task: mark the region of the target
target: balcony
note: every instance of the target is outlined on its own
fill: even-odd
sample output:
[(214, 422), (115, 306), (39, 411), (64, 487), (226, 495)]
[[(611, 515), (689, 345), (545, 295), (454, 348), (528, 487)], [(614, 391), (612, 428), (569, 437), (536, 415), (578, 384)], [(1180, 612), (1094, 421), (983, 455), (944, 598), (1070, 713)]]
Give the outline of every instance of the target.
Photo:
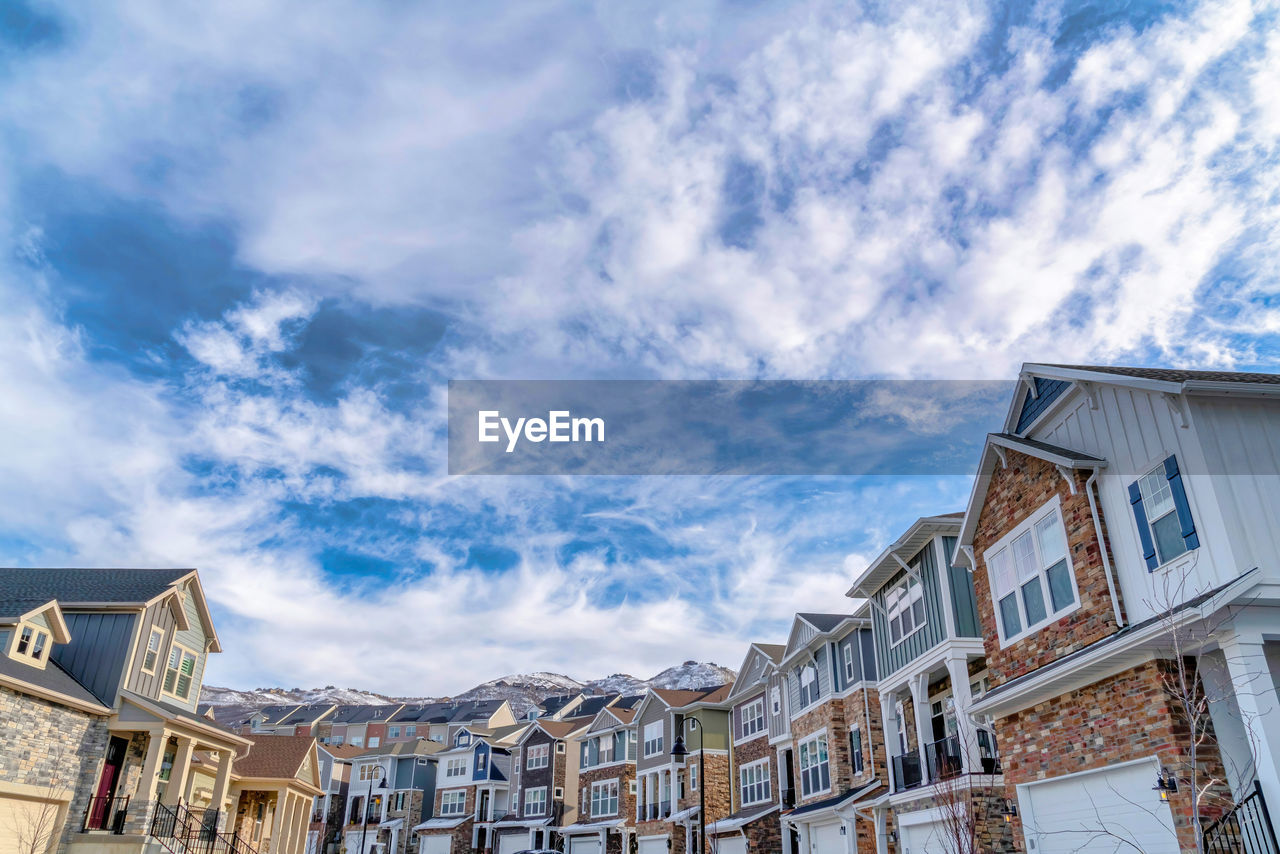
[(922, 765), (918, 754), (914, 752), (907, 754), (892, 757), (895, 791), (901, 791), (919, 786), (923, 783)]
[(796, 790), (793, 788), (783, 788), (781, 791), (781, 800), (783, 809), (791, 809), (795, 807), (796, 803)]
[(936, 741), (926, 745), (925, 750), (930, 781), (937, 781), (951, 778), (957, 776), (963, 772), (964, 761), (959, 738), (956, 734)]

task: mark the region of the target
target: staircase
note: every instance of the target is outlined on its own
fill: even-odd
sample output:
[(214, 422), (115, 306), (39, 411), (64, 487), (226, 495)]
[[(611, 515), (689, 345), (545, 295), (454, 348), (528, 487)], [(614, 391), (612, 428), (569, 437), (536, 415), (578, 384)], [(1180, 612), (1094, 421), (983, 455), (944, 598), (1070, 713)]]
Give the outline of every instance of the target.
[(219, 811), (212, 809), (193, 809), (182, 804), (168, 805), (157, 803), (151, 820), (150, 835), (163, 849), (171, 854), (259, 854), (254, 848), (235, 834), (225, 834), (218, 830)]

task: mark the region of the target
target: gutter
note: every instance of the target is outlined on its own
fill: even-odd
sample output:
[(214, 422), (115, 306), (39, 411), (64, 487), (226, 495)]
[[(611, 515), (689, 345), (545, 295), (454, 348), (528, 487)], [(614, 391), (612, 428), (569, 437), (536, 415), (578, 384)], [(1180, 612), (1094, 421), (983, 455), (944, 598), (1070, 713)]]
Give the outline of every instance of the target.
[(1094, 490), (1100, 471), (1100, 467), (1094, 467), (1085, 485), (1085, 491), (1089, 502), (1094, 526), (1104, 566), (1104, 573), (1106, 578), (1109, 594), (1119, 629), (1124, 628), (1126, 624), (1117, 593), (1113, 568), (1110, 561), (1108, 545), (1102, 527)]

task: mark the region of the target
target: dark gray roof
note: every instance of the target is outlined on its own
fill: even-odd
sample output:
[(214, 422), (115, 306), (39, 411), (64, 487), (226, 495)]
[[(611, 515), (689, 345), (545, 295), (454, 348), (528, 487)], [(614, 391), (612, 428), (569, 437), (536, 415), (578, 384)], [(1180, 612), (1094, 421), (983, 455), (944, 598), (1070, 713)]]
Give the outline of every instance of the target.
[(574, 717), (591, 715), (595, 715), (602, 709), (609, 705), (611, 701), (618, 697), (617, 693), (597, 696), (587, 697), (574, 711)]
[(191, 573), (192, 569), (44, 568), (0, 568), (0, 615), (24, 613), (41, 604), (56, 599), (64, 607), (78, 603), (143, 604), (164, 593), (179, 579)]
[(171, 717), (192, 722), (222, 730), (232, 732), (230, 728), (216, 721), (211, 721), (206, 717), (193, 711), (166, 701), (143, 696), (126, 690), (124, 696), (137, 698), (139, 700), (161, 708)]
[(783, 813), (789, 819), (802, 814), (809, 813), (837, 806), (845, 802), (858, 799), (869, 792), (879, 789), (881, 785), (878, 780), (873, 780), (859, 788), (799, 807)]
[(1088, 464), (1090, 463), (1105, 462), (1100, 458), (1089, 454), (1034, 440), (1008, 433), (992, 433), (992, 437), (997, 437), (1009, 443), (1023, 446), (1033, 452), (1038, 451), (1069, 459), (1075, 462)]
[(335, 705), (329, 702), (306, 705), (299, 708), (288, 716), (282, 723), (284, 726), (293, 725), (305, 724), (312, 721), (326, 711)]
[(558, 695), (546, 697), (539, 705), (544, 714), (549, 715), (553, 715), (573, 700), (578, 694), (570, 694), (568, 695)]
[(1044, 367), (1054, 367), (1075, 370), (1099, 372), (1167, 382), (1181, 383), (1189, 381), (1280, 384), (1280, 374), (1248, 372), (1237, 372), (1113, 366), (1101, 366), (1048, 364)]
[(799, 613), (798, 616), (808, 622), (822, 632), (828, 632), (833, 630), (842, 622), (849, 619), (849, 615), (812, 613)]
[(639, 705), (644, 700), (645, 694), (622, 696), (611, 708), (632, 709)]
[(390, 704), (376, 704), (374, 705), (339, 705), (330, 719), (332, 723), (339, 724), (363, 723), (371, 721), (384, 721), (389, 719), (398, 706)]
[(0, 653), (0, 675), (31, 685), (33, 688), (56, 692), (76, 700), (101, 706), (103, 702), (53, 661), (48, 661), (43, 669), (20, 662)]

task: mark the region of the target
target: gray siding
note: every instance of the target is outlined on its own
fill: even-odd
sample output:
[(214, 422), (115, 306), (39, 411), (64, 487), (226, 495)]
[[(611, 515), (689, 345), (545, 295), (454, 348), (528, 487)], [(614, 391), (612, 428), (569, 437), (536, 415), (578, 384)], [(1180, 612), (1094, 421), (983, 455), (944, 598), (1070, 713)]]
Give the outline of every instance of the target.
[[(160, 699), (160, 690), (166, 662), (175, 632), (176, 623), (170, 606), (166, 600), (148, 606), (141, 619), (142, 628), (138, 636), (138, 648), (125, 683), (127, 689), (139, 695), (154, 699)], [(164, 634), (154, 674), (147, 674), (142, 671), (144, 655), (152, 628), (160, 628)]]
[[(972, 576), (964, 567), (948, 566), (949, 582), (952, 593), (952, 601), (957, 637), (982, 637)], [(943, 552), (949, 562), (955, 552), (957, 537), (943, 537)]]
[(863, 677), (868, 680), (875, 680), (879, 679), (875, 651), (874, 633), (869, 629), (859, 631), (859, 639), (861, 650), (863, 669)]
[[(766, 713), (768, 717), (770, 739), (785, 736), (790, 732), (787, 699), (789, 681), (783, 673), (775, 672), (768, 679), (766, 689)], [(775, 688), (779, 691), (781, 700), (779, 713), (775, 715), (773, 712), (772, 695)]]
[(936, 548), (932, 539), (908, 564), (918, 571), (923, 583), (926, 626), (891, 648), (888, 626), (882, 612), (885, 607), (886, 593), (907, 576), (905, 571), (898, 572), (873, 595), (879, 607), (871, 609), (874, 629), (876, 633), (877, 669), (881, 677), (891, 674), (931, 648), (946, 639), (946, 632), (936, 562)]
[[(835, 667), (837, 691), (843, 691), (851, 685), (863, 680), (875, 680), (874, 646), (870, 629), (856, 629), (838, 642)], [(846, 675), (845, 660), (845, 648), (853, 649), (853, 675), (851, 679)]]
[(114, 705), (127, 664), (133, 638), (136, 615), (115, 613), (64, 614), (71, 637), (70, 643), (55, 646), (52, 658), (105, 704)]

